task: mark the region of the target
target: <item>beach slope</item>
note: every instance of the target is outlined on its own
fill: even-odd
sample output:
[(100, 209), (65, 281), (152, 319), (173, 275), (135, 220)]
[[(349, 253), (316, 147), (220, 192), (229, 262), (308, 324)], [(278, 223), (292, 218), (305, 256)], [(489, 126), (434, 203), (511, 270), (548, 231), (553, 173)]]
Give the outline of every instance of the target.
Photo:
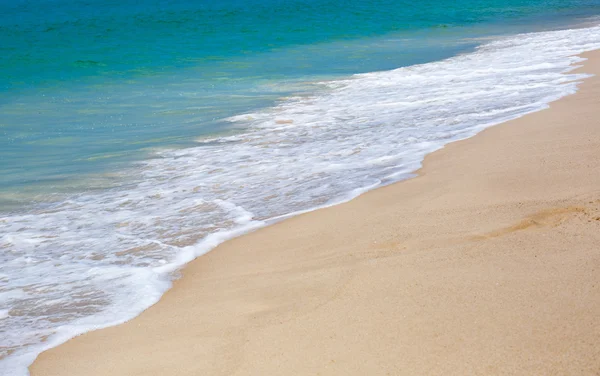
[[(586, 79), (578, 93), (553, 103), (550, 108), (487, 130), (470, 139), (454, 143), (427, 157), (418, 177), (364, 194), (348, 203), (298, 216), (225, 243), (187, 266), (182, 277), (159, 303), (124, 325), (85, 334), (41, 355), (30, 369), (33, 376), (244, 375), (600, 375), (600, 109), (600, 78)], [(589, 59), (582, 71), (600, 75), (600, 52), (585, 54)]]

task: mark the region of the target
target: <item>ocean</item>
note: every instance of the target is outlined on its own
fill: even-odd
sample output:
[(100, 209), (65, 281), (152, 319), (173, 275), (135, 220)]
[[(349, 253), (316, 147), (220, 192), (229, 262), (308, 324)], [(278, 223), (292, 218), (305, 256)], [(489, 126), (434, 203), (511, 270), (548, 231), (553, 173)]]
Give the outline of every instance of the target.
[(226, 240), (296, 214), (344, 202), (368, 190), (408, 178), (419, 168), (424, 156), (453, 141), (470, 137), (487, 127), (546, 108), (550, 102), (575, 92), (584, 74), (569, 73), (581, 52), (600, 48), (600, 0), (409, 1), (310, 0), (140, 1), (124, 0), (15, 0), (0, 2), (0, 292), (0, 374), (21, 376), (40, 352), (84, 332), (125, 322), (159, 300), (184, 265)]

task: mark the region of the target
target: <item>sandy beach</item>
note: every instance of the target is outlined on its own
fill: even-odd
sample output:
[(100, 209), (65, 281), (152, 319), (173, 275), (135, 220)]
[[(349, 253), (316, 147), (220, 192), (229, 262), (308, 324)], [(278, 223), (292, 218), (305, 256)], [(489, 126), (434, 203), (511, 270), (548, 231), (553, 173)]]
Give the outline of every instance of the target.
[[(418, 177), (366, 193), (348, 203), (301, 215), (227, 242), (188, 265), (180, 278), (158, 304), (126, 324), (85, 334), (42, 354), (29, 370), (33, 376), (236, 375), (599, 375), (600, 367), (600, 77), (585, 80), (578, 93), (551, 104), (552, 108), (491, 128), (470, 139), (454, 143), (427, 157)], [(589, 59), (582, 71), (600, 75), (600, 51), (584, 55)]]

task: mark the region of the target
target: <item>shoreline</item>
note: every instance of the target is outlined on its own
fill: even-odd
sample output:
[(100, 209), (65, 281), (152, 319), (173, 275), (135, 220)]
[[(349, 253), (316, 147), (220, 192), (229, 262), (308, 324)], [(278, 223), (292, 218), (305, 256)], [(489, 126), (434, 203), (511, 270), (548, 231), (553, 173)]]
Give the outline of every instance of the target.
[[(10, 281), (26, 279), (54, 287), (35, 295), (34, 303), (50, 309), (24, 309), (29, 315), (10, 314), (0, 324), (9, 333), (8, 350), (25, 348), (0, 363), (5, 372), (23, 375), (39, 353), (83, 333), (119, 324), (131, 320), (156, 302), (170, 288), (172, 279), (163, 277), (234, 235), (221, 231), (205, 231), (206, 227), (230, 227), (229, 217), (235, 217), (235, 230), (256, 219), (276, 217), (283, 213), (301, 214), (306, 207), (317, 208), (331, 197), (344, 197), (356, 187), (380, 182), (379, 187), (398, 180), (401, 172), (411, 173), (420, 168), (424, 156), (448, 143), (470, 137), (485, 128), (547, 107), (548, 103), (576, 91), (577, 85), (585, 75), (565, 74), (583, 60), (575, 55), (600, 47), (597, 39), (598, 27), (528, 34), (484, 43), (473, 52), (435, 62), (355, 77), (340, 89), (326, 90), (327, 95), (315, 95), (317, 108), (307, 108), (303, 102), (288, 102), (299, 116), (273, 108), (279, 115), (258, 121), (259, 125), (280, 118), (303, 122), (299, 125), (253, 132), (240, 146), (223, 149), (225, 158), (221, 157), (220, 147), (194, 148), (168, 152), (163, 157), (143, 163), (152, 174), (140, 184), (124, 190), (92, 192), (70, 200), (56, 213), (41, 214), (50, 227), (43, 227), (37, 215), (5, 219), (3, 228), (17, 237), (8, 244), (30, 244), (20, 248), (36, 260), (48, 256), (50, 262), (58, 253), (76, 260), (83, 255), (82, 262), (57, 263), (47, 269), (36, 263), (26, 266), (28, 273), (19, 273), (23, 266), (18, 258), (4, 266)], [(98, 272), (89, 274), (88, 256), (102, 258)], [(155, 268), (126, 268), (147, 257)], [(230, 166), (229, 151), (234, 161), (244, 149), (251, 158)], [(111, 270), (102, 268), (117, 263), (119, 278), (107, 280)], [(21, 333), (23, 328), (32, 328), (36, 340), (29, 342)], [(70, 293), (80, 288), (97, 291), (80, 298)], [(96, 205), (101, 217), (80, 215)], [(210, 203), (208, 208), (197, 210), (195, 198)], [(234, 185), (222, 192), (219, 188), (239, 179), (247, 184)], [(375, 126), (348, 126), (348, 118)], [(317, 121), (304, 123), (303, 116), (320, 114)], [(17, 298), (10, 306), (28, 305), (27, 299)], [(308, 140), (304, 137), (305, 126), (316, 131)], [(143, 219), (156, 216), (158, 228)], [(71, 320), (64, 312), (73, 312), (82, 319)], [(350, 112), (339, 117), (330, 116), (341, 110)], [(55, 335), (39, 337), (47, 328)], [(518, 63), (513, 56), (529, 57)], [(415, 83), (407, 86), (402, 82), (408, 78)], [(218, 142), (238, 141), (225, 137)], [(363, 103), (359, 106), (348, 106), (349, 102)], [(163, 225), (175, 230), (163, 232)], [(98, 294), (108, 298), (96, 301)], [(55, 234), (49, 239), (43, 234)], [(275, 147), (261, 147), (266, 143)]]
[[(464, 257), (454, 247), (467, 247), (472, 254), (480, 252), (477, 241), (493, 243), (516, 237), (528, 237), (568, 225), (574, 218), (597, 212), (598, 202), (585, 198), (593, 208), (588, 208), (577, 200), (574, 188), (564, 181), (550, 187), (546, 178), (556, 183), (556, 177), (532, 176), (531, 164), (517, 167), (505, 165), (516, 155), (504, 155), (493, 167), (479, 161), (478, 170), (467, 155), (483, 143), (497, 146), (520, 136), (537, 135), (527, 127), (547, 130), (535, 123), (541, 119), (551, 120), (557, 111), (563, 114), (598, 93), (598, 76), (585, 80), (577, 93), (551, 103), (550, 108), (489, 128), (470, 138), (452, 143), (426, 157), (417, 177), (370, 191), (349, 202), (296, 216), (228, 241), (185, 267), (183, 275), (158, 303), (126, 324), (85, 334), (40, 355), (31, 368), (32, 375), (103, 374), (161, 374), (167, 369), (174, 374), (194, 374), (202, 370), (211, 374), (232, 374), (230, 364), (238, 364), (240, 374), (272, 374), (282, 365), (298, 374), (321, 372), (330, 374), (354, 372), (384, 374), (373, 359), (365, 359), (365, 368), (356, 367), (361, 354), (371, 354), (352, 341), (336, 341), (318, 334), (329, 331), (331, 322), (319, 315), (328, 310), (340, 328), (357, 329), (348, 307), (361, 307), (357, 315), (369, 319), (360, 323), (371, 328), (364, 332), (385, 337), (391, 324), (403, 326), (392, 320), (380, 322), (356, 295), (361, 289), (356, 280), (367, 281), (369, 286), (382, 286), (373, 295), (379, 295), (391, 285), (374, 281), (393, 279), (383, 262), (402, 263), (408, 259), (415, 265), (429, 258), (443, 264), (444, 257)], [(429, 350), (422, 360), (409, 356), (411, 368), (386, 369), (393, 374), (435, 373), (435, 366), (449, 366), (442, 362), (422, 364), (437, 345), (429, 339), (420, 346)], [(507, 188), (506, 178), (515, 183), (516, 168), (520, 181), (535, 185), (527, 189), (511, 186), (510, 192), (489, 184), (490, 175), (506, 175), (496, 183), (502, 188)], [(585, 72), (599, 74), (599, 52), (586, 53)], [(538, 139), (528, 139), (533, 146), (528, 157), (545, 159), (544, 146)], [(578, 195), (591, 196), (599, 192), (590, 190), (600, 179), (588, 175), (585, 187), (579, 187)], [(258, 343), (264, 353), (274, 355), (278, 345), (291, 351), (270, 358), (245, 342)], [(312, 354), (317, 358), (302, 364), (291, 358), (294, 349), (297, 357)], [(306, 338), (286, 338), (284, 326), (292, 333), (317, 333)], [(432, 325), (435, 313), (429, 312), (420, 319)], [(415, 210), (415, 216), (403, 214), (398, 209), (404, 206)], [(455, 347), (453, 340), (466, 338), (449, 335), (447, 347)], [(412, 296), (408, 285), (397, 282), (396, 286)], [(412, 268), (408, 271), (418, 282), (420, 269)], [(336, 354), (330, 363), (321, 359), (325, 353)], [(409, 334), (410, 328), (401, 327), (394, 332)], [(368, 277), (367, 268), (383, 274)], [(368, 338), (375, 348), (385, 350), (386, 346), (373, 344), (374, 338)], [(397, 309), (379, 301), (379, 308)], [(455, 191), (440, 190), (440, 180), (444, 187), (453, 187)], [(218, 307), (201, 307), (206, 302), (214, 302)], [(179, 347), (189, 349), (182, 354), (172, 349)], [(456, 170), (458, 175), (449, 177), (447, 170)], [(441, 253), (434, 255), (425, 249), (435, 249)], [(206, 322), (218, 328), (203, 328)], [(399, 223), (416, 222), (403, 228)], [(420, 343), (413, 332), (412, 343)], [(443, 216), (450, 222), (437, 223)], [(332, 350), (314, 353), (316, 348)], [(490, 218), (481, 218), (487, 209)], [(509, 193), (512, 199), (498, 197)], [(599, 302), (593, 302), (596, 315)], [(514, 123), (525, 123), (518, 130)], [(459, 321), (466, 328), (472, 323)], [(401, 303), (402, 297), (391, 294)], [(487, 157), (479, 151), (480, 160)], [(499, 191), (483, 192), (483, 188)], [(402, 282), (412, 285), (408, 278)], [(507, 369), (497, 368), (499, 374)]]

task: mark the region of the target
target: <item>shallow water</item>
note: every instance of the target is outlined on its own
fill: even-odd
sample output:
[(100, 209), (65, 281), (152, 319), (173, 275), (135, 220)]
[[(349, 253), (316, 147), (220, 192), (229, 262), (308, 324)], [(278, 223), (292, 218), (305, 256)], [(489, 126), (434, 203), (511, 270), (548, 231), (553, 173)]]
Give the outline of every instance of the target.
[[(0, 63), (4, 91), (0, 96), (1, 156), (0, 267), (0, 357), (0, 370), (8, 374), (21, 375), (38, 352), (79, 333), (128, 320), (159, 299), (179, 267), (229, 238), (295, 213), (344, 201), (374, 187), (407, 178), (419, 167), (424, 156), (449, 142), (468, 137), (486, 127), (546, 107), (549, 102), (574, 92), (581, 75), (564, 75), (578, 59), (572, 55), (600, 47), (600, 27), (589, 25), (585, 28), (510, 36), (514, 34), (595, 21), (586, 17), (598, 11), (598, 2), (485, 2), (419, 9), (396, 2), (349, 3), (343, 9), (335, 2), (227, 2), (218, 4), (156, 3), (142, 7), (122, 1), (99, 13), (93, 1), (76, 6), (58, 1), (33, 9), (31, 3), (15, 2), (3, 14), (1, 34), (5, 53)], [(256, 22), (269, 13), (270, 23)], [(37, 47), (23, 48), (28, 41)]]
[(438, 60), (471, 50), (481, 42), (477, 38), (563, 26), (600, 12), (600, 0), (568, 1), (440, 1), (410, 2), (379, 0), (366, 3), (358, 0), (344, 1), (342, 7), (338, 0), (229, 0), (216, 3), (212, 1), (146, 1), (143, 6), (134, 0), (116, 1), (19, 0), (0, 3), (0, 130), (0, 209), (12, 210), (34, 201), (47, 201), (51, 195), (76, 192), (120, 184), (103, 175), (125, 167), (132, 161), (149, 158), (156, 148), (192, 146), (196, 137), (231, 130), (222, 119), (243, 112), (275, 104), (282, 96), (313, 92), (313, 81), (343, 77), (352, 74), (385, 70)]

